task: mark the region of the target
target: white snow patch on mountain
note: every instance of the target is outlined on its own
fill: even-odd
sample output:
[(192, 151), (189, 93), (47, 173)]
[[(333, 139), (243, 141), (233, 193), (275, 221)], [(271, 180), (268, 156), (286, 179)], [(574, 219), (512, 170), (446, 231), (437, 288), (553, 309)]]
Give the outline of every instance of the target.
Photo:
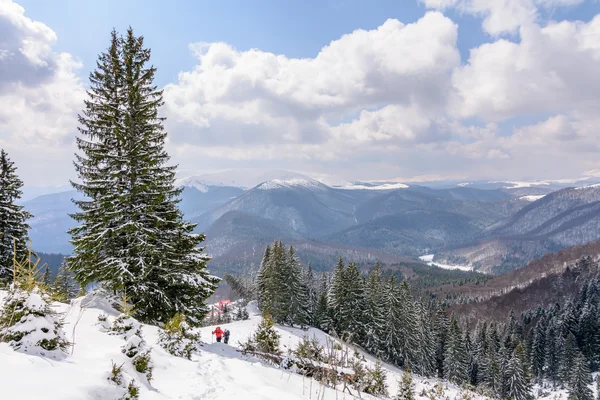
[(256, 187), (257, 189), (264, 190), (268, 190), (286, 188), (291, 188), (298, 187), (312, 189), (316, 189), (321, 190), (327, 188), (325, 185), (315, 180), (308, 178), (293, 178), (285, 180), (281, 179), (275, 179), (262, 183)]
[(584, 186), (578, 187), (574, 189), (576, 190), (583, 190), (592, 188), (596, 188), (600, 187), (600, 183), (596, 184), (595, 184)]
[(189, 177), (187, 178), (177, 179), (175, 183), (176, 187), (189, 187), (194, 188), (204, 193), (208, 192), (209, 188), (208, 190), (207, 184), (196, 177)]
[(425, 255), (418, 258), (425, 262), (429, 265), (444, 269), (451, 270), (472, 271), (473, 271), (473, 267), (467, 266), (453, 265), (441, 264), (433, 262), (434, 256), (436, 255), (430, 254), (429, 255)]
[(528, 195), (524, 196), (521, 196), (520, 199), (533, 202), (538, 200), (546, 196), (544, 195)]
[(336, 187), (336, 188), (348, 190), (391, 190), (408, 188), (409, 186), (405, 184), (401, 183), (389, 183), (379, 184), (373, 183), (375, 184), (353, 184), (345, 186)]

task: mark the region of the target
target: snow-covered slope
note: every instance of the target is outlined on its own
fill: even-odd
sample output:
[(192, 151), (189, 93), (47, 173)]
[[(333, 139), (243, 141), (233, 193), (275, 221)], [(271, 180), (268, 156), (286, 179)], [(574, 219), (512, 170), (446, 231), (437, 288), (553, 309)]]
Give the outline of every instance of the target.
[[(122, 337), (109, 335), (102, 331), (98, 323), (98, 315), (108, 314), (110, 320), (118, 314), (101, 299), (91, 295), (72, 301), (71, 305), (55, 303), (53, 307), (64, 315), (65, 329), (69, 340), (75, 344), (64, 361), (58, 361), (16, 352), (5, 343), (0, 343), (0, 382), (3, 388), (3, 398), (27, 400), (41, 399), (56, 400), (79, 400), (83, 399), (114, 400), (120, 396), (119, 388), (109, 382), (107, 378), (113, 362), (118, 365), (123, 364), (126, 379), (134, 378), (141, 386), (140, 399), (247, 399), (350, 399), (355, 397), (322, 386), (317, 382), (242, 355), (236, 348), (238, 342), (246, 340), (255, 330), (260, 320), (255, 308), (249, 307), (251, 318), (245, 321), (238, 321), (223, 326), (231, 331), (230, 345), (211, 342), (213, 326), (200, 329), (204, 343), (199, 354), (193, 356), (191, 361), (170, 355), (157, 344), (159, 328), (143, 325), (143, 335), (148, 345), (152, 347), (151, 355), (154, 365), (153, 378), (149, 386), (132, 367), (120, 350), (124, 342)], [(303, 330), (286, 327), (277, 327), (281, 340), (281, 349), (295, 348), (305, 334), (316, 338), (323, 344), (332, 339), (324, 333), (315, 329)], [(401, 371), (391, 366), (385, 365), (390, 396), (395, 396)], [(437, 381), (415, 378), (417, 395), (425, 388), (433, 388)], [(455, 398), (460, 390), (450, 384), (444, 383), (449, 398)], [(361, 399), (376, 399), (363, 393)], [(374, 363), (373, 358), (367, 355), (367, 362)]]

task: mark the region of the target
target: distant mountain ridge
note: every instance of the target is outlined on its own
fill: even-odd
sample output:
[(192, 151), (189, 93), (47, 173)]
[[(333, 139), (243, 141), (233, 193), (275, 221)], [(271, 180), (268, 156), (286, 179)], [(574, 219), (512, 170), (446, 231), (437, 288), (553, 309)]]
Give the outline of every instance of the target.
[[(299, 256), (323, 267), (341, 254), (351, 255), (362, 260), (410, 258), (436, 253), (436, 260), (448, 264), (469, 264), (484, 272), (498, 272), (525, 265), (527, 261), (551, 251), (597, 238), (600, 189), (592, 185), (577, 189), (552, 190), (556, 183), (532, 184), (528, 183), (476, 182), (435, 187), (389, 181), (342, 183), (332, 186), (302, 174), (285, 171), (257, 171), (242, 176), (233, 171), (225, 173), (199, 175), (176, 180), (184, 188), (179, 205), (186, 218), (197, 224), (197, 232), (207, 233), (206, 251), (214, 257), (213, 266), (226, 269), (257, 258), (266, 244), (277, 238), (302, 247)], [(34, 247), (40, 251), (68, 254), (72, 251), (67, 230), (76, 224), (68, 215), (77, 211), (70, 198), (82, 198), (74, 191), (43, 195), (23, 203), (36, 217), (30, 221)]]
[(600, 239), (600, 185), (591, 185), (584, 187), (563, 189), (549, 194), (525, 207), (509, 218), (490, 227), (482, 233), (482, 240), (444, 251), (435, 258), (442, 262), (465, 263), (485, 272), (493, 272), (499, 268), (508, 269), (523, 266), (529, 261), (550, 252)]

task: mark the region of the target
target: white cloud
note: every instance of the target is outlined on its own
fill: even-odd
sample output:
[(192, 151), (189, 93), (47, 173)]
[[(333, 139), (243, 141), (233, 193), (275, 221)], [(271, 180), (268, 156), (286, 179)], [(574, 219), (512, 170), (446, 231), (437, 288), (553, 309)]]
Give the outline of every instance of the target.
[[(52, 52), (52, 47), (56, 40), (56, 34), (45, 25), (26, 17), (24, 9), (10, 0), (0, 0), (0, 69), (0, 147), (5, 148), (17, 163), (26, 182), (30, 180), (39, 179), (40, 171), (51, 172), (59, 165), (63, 169), (60, 175), (63, 182), (66, 168), (72, 169), (70, 163), (72, 151), (72, 145), (77, 124), (76, 114), (81, 107), (85, 89), (74, 71), (82, 66), (68, 54)], [(45, 160), (51, 160), (58, 163), (46, 165)]]
[(462, 12), (483, 17), (482, 28), (489, 34), (495, 36), (507, 33), (516, 33), (520, 27), (527, 24), (536, 22), (539, 17), (539, 8), (550, 9), (558, 7), (573, 6), (581, 3), (585, 0), (420, 0), (428, 8), (443, 10), (449, 8), (456, 8)]
[[(314, 59), (294, 59), (257, 50), (241, 52), (224, 43), (196, 44), (191, 47), (200, 63), (193, 71), (181, 73), (178, 82), (165, 87), (166, 112), (173, 145), (181, 144), (206, 145), (222, 149), (243, 146), (243, 157), (261, 157), (331, 159), (344, 148), (383, 141), (389, 144), (432, 140), (433, 117), (444, 109), (450, 89), (449, 75), (452, 69), (459, 65), (460, 59), (456, 44), (458, 26), (438, 12), (429, 12), (416, 23), (405, 25), (396, 20), (388, 20), (378, 28), (370, 31), (358, 30), (346, 35), (324, 47)], [(221, 152), (233, 158), (241, 156), (234, 149)]]
[(475, 116), (491, 121), (497, 121), (519, 115), (564, 113), (573, 110), (597, 110), (600, 105), (600, 76), (597, 71), (600, 70), (600, 14), (587, 23), (565, 21), (558, 23), (552, 23), (544, 27), (533, 24), (521, 27), (519, 44), (502, 39), (492, 43), (486, 43), (472, 50), (468, 64), (456, 69), (453, 76), (453, 82), (457, 96), (453, 112), (460, 117), (471, 117)]

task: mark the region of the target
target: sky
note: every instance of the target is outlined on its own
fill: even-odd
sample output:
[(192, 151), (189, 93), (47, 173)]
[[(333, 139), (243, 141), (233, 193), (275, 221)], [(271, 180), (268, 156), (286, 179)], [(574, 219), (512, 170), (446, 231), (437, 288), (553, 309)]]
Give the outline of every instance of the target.
[(76, 177), (72, 163), (78, 126), (77, 115), (82, 110), (89, 73), (93, 70), (98, 54), (107, 48), (112, 27), (123, 33), (130, 25), (152, 50), (152, 64), (157, 67), (156, 84), (165, 90), (162, 110), (168, 135), (167, 150), (183, 176), (236, 168), (271, 168), (303, 172), (315, 176), (333, 176), (348, 180), (408, 180), (468, 179), (513, 180), (558, 179), (600, 175), (600, 1), (594, 0), (341, 0), (176, 1), (106, 0), (101, 5), (77, 0), (0, 0), (0, 145), (16, 163), (26, 186), (61, 185)]

